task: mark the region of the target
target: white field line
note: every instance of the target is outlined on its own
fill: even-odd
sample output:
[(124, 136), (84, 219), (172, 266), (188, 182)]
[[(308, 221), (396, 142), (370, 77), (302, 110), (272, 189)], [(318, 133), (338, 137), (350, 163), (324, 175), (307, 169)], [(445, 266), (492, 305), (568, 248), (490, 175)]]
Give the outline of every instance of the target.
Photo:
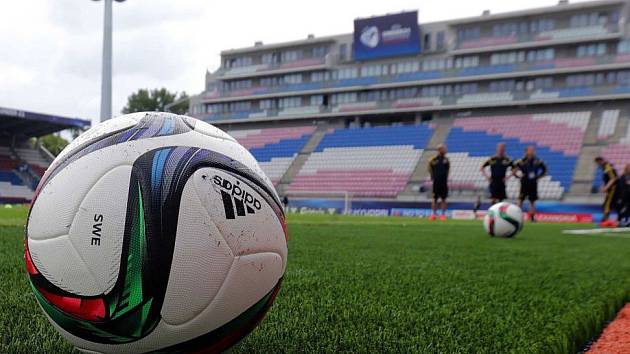
[(594, 229), (572, 230), (564, 230), (562, 234), (575, 235), (600, 236), (608, 236), (618, 238), (630, 238), (630, 228), (626, 227), (627, 228), (598, 228)]

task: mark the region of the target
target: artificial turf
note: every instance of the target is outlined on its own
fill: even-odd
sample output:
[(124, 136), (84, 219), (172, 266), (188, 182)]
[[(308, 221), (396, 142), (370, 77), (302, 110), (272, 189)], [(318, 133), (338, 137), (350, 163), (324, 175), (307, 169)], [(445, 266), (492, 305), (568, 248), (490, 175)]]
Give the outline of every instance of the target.
[[(508, 352), (549, 352), (566, 353), (579, 351), (630, 297), (630, 238), (561, 235), (561, 230), (572, 226), (547, 224), (528, 225), (515, 239), (493, 239), (485, 235), (478, 222), (429, 222), (418, 219), (291, 215), (289, 219), (289, 262), (282, 289), (271, 311), (258, 328), (233, 349), (234, 353), (264, 352), (449, 352), (501, 353)], [(72, 349), (57, 335), (41, 313), (28, 287), (22, 260), (23, 230), (21, 226), (6, 226), (6, 221), (0, 233), (0, 352), (68, 352)]]

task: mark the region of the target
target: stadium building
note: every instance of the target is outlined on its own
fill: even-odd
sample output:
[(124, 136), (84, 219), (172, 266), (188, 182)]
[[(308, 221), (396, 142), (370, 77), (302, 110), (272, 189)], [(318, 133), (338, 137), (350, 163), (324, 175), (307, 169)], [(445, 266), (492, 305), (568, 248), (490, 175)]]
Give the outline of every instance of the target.
[[(630, 2), (610, 0), (574, 3), (562, 0), (555, 6), (498, 14), (487, 11), (477, 17), (418, 24), (417, 11), (354, 20), (354, 33), (319, 38), (311, 35), (302, 40), (273, 44), (256, 43), (251, 47), (222, 51), (220, 69), (206, 75), (206, 90), (191, 100), (191, 114), (227, 130), (254, 154), (282, 194), (298, 196), (338, 197), (345, 192), (355, 200), (427, 201), (429, 180), (426, 165), (439, 143), (448, 143), (452, 169), (450, 185), (454, 199), (467, 200), (482, 193), (488, 185), (478, 168), (501, 140), (507, 143), (510, 157), (519, 158), (527, 145), (533, 144), (551, 169), (539, 187), (543, 200), (598, 200), (593, 192), (599, 180), (592, 158), (602, 153), (619, 168), (630, 161), (630, 34), (627, 20), (630, 10)], [(507, 192), (513, 199), (519, 189), (517, 180), (510, 181)]]
[(63, 117), (0, 107), (0, 203), (25, 203), (31, 201), (35, 189), (46, 169), (55, 157), (41, 145), (31, 146), (28, 141), (31, 138), (35, 138), (72, 128), (86, 129), (91, 122), (81, 119)]

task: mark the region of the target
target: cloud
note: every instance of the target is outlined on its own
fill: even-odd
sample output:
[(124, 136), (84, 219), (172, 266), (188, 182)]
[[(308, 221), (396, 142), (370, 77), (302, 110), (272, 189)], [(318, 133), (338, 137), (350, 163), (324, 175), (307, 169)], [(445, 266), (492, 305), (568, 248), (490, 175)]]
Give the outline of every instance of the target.
[[(139, 88), (165, 87), (174, 91), (185, 91), (194, 94), (203, 90), (206, 68), (216, 69), (220, 63), (219, 54), (221, 50), (253, 45), (258, 39), (268, 43), (306, 38), (309, 33), (319, 36), (351, 32), (354, 18), (418, 8), (421, 22), (478, 15), (486, 8), (494, 12), (555, 4), (557, 0), (487, 0), (475, 2), (466, 2), (459, 0), (445, 0), (439, 3), (410, 0), (369, 1), (357, 2), (330, 0), (309, 1), (281, 0), (234, 0), (223, 2), (203, 0), (129, 0), (123, 3), (114, 3), (114, 51), (113, 112), (119, 112), (125, 104), (127, 96)], [(85, 0), (30, 0), (6, 2), (0, 15), (0, 106), (5, 106), (85, 118), (95, 118), (99, 116), (103, 3)]]

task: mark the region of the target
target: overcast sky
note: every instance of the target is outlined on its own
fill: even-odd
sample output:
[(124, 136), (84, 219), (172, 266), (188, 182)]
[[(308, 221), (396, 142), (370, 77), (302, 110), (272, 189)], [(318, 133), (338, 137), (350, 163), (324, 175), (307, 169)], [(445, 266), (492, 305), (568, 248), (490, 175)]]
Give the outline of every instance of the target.
[[(419, 23), (479, 15), (485, 8), (494, 13), (556, 4), (558, 0), (448, 0), (434, 1), (388, 0), (384, 1), (296, 0), (129, 0), (123, 3), (114, 3), (113, 113), (119, 114), (129, 94), (139, 88), (165, 87), (171, 90), (196, 94), (203, 89), (205, 71), (218, 68), (220, 50), (249, 46), (258, 40), (268, 43), (305, 38), (310, 32), (318, 36), (352, 32), (353, 18), (408, 10), (419, 9)], [(0, 106), (91, 119), (99, 116), (102, 25), (103, 3), (86, 0), (29, 0), (25, 1), (5, 1), (0, 12)]]

